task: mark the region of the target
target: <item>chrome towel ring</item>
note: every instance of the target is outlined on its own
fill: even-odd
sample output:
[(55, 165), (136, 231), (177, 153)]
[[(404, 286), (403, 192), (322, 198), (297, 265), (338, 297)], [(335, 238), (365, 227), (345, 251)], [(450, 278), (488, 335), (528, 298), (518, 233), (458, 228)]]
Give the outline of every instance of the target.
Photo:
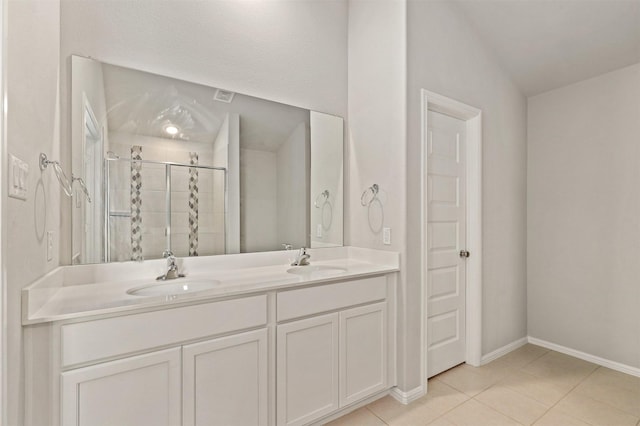
[(324, 202), (328, 201), (329, 197), (330, 194), (328, 190), (324, 190), (322, 193), (318, 194), (318, 195), (315, 199), (314, 204), (315, 208), (320, 208), (324, 203)]
[(367, 206), (371, 204), (377, 197), (377, 195), (379, 191), (379, 187), (378, 185), (374, 183), (373, 185), (366, 189), (365, 190), (362, 194), (361, 199), (361, 205), (363, 206)]
[(44, 171), (50, 164), (53, 168), (56, 176), (65, 194), (70, 197), (73, 195), (73, 190), (72, 186), (74, 182), (78, 182), (82, 191), (87, 198), (88, 202), (92, 201), (85, 183), (83, 179), (72, 175), (71, 182), (67, 177), (58, 161), (49, 160), (45, 154), (41, 153), (39, 157), (39, 166), (41, 171)]

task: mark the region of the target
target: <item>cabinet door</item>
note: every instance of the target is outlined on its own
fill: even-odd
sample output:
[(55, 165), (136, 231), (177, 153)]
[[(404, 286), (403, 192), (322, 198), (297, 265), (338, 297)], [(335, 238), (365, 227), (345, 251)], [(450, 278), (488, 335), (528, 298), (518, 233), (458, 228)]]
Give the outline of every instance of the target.
[(346, 310), (340, 313), (340, 406), (342, 407), (362, 399), (386, 388), (387, 384), (387, 335), (386, 302)]
[(95, 365), (62, 373), (62, 425), (85, 426), (116, 425), (123, 426), (158, 425), (174, 426), (181, 424), (181, 376), (180, 347)]
[(339, 317), (337, 313), (293, 322), (277, 326), (277, 425), (300, 425), (308, 423), (339, 408), (338, 381), (338, 327)]
[(203, 426), (226, 425), (266, 425), (268, 417), (267, 408), (268, 398), (267, 373), (267, 329), (255, 331), (194, 344), (183, 347), (183, 414), (184, 426), (199, 425)]

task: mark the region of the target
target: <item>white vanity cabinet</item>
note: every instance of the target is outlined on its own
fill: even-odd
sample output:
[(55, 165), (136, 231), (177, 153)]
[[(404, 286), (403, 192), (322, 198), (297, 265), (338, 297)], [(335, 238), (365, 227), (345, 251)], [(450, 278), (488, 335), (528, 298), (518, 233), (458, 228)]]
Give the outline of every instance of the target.
[[(388, 384), (388, 354), (390, 350), (388, 340), (390, 324), (387, 319), (387, 284), (385, 276), (278, 293), (278, 320), (284, 321), (277, 326), (277, 411), (278, 425), (295, 426), (306, 424), (386, 389)], [(307, 318), (284, 322), (288, 319), (313, 315)], [(335, 311), (331, 313), (316, 315), (324, 311)], [(346, 308), (354, 305), (358, 307)]]
[[(237, 425), (266, 426), (268, 421), (267, 402), (267, 296), (256, 296), (138, 314), (61, 325), (61, 358), (63, 366), (72, 366), (61, 374), (61, 424), (67, 426), (116, 425), (120, 426)], [(173, 344), (172, 348), (136, 355), (126, 356), (135, 351), (144, 351)], [(180, 344), (186, 340), (197, 340), (222, 334), (223, 336), (189, 344)], [(92, 363), (87, 366), (76, 368), (79, 363)], [(101, 361), (110, 357), (119, 357), (112, 361)], [(263, 327), (256, 330), (242, 331), (257, 327)]]
[(185, 302), (179, 305), (156, 306), (89, 317), (68, 318), (25, 327), (26, 382), (25, 421), (26, 426), (94, 426), (98, 425), (139, 426), (290, 426), (317, 425), (382, 395), (395, 385), (395, 312), (396, 274), (381, 273), (376, 275), (280, 288), (223, 298)]
[(268, 421), (268, 376), (267, 329), (262, 329), (184, 346), (182, 354), (183, 358), (183, 426), (210, 426), (247, 425), (266, 426)]
[(110, 425), (131, 426), (145, 425), (172, 426), (180, 424), (181, 408), (181, 362), (180, 347), (99, 364), (62, 373), (62, 425), (77, 425), (106, 426)]

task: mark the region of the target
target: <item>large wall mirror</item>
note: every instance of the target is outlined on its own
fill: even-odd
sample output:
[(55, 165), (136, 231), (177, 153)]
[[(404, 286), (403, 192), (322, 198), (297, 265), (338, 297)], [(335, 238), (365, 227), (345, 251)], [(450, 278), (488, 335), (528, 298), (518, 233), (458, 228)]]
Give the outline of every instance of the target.
[(216, 88), (73, 56), (71, 60), (71, 100), (72, 174), (86, 183), (89, 198), (80, 190), (73, 194), (72, 217), (72, 264), (79, 264), (160, 258), (166, 249), (178, 256), (196, 256), (280, 250), (284, 248), (341, 246), (343, 242), (343, 118)]

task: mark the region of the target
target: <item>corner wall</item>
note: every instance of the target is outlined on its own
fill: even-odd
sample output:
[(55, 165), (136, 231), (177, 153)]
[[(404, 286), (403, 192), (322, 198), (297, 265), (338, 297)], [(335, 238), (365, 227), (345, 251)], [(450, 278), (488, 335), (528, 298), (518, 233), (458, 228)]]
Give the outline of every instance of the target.
[(528, 103), (528, 318), (530, 336), (632, 367), (640, 369), (640, 262), (640, 145), (640, 63), (587, 80), (529, 98)]
[(420, 300), (422, 296), (420, 289), (420, 231), (421, 173), (420, 169), (421, 141), (421, 108), (420, 89), (425, 89), (481, 109), (483, 114), (483, 209), (483, 300), (482, 353), (486, 354), (527, 335), (526, 296), (526, 99), (471, 28), (461, 12), (451, 2), (410, 0), (407, 5), (408, 46), (407, 121), (407, 246), (406, 250), (407, 276), (407, 330), (408, 336), (407, 357), (408, 390), (418, 386), (420, 377), (415, 372), (420, 366)]

